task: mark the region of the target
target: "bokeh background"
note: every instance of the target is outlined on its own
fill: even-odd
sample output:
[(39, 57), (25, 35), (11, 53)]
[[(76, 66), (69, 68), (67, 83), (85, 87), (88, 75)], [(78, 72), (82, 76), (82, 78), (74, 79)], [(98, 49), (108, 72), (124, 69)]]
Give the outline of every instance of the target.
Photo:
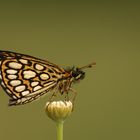
[[(16, 52), (28, 54), (40, 58), (48, 60), (61, 66), (82, 66), (96, 60), (97, 64), (95, 68), (86, 70), (86, 78), (78, 84), (73, 87), (78, 93), (74, 112), (66, 122), (64, 128), (64, 140), (83, 140), (87, 139), (96, 140), (140, 140), (140, 85), (139, 87), (140, 78), (140, 6), (139, 2), (133, 1), (83, 1), (20, 1), (0, 1), (0, 50), (10, 50)], [(44, 107), (48, 97), (45, 97), (36, 102), (22, 106), (12, 107), (7, 107), (8, 99), (9, 99), (2, 89), (0, 87), (0, 139), (7, 140), (39, 140), (56, 140), (55, 124), (45, 116)]]

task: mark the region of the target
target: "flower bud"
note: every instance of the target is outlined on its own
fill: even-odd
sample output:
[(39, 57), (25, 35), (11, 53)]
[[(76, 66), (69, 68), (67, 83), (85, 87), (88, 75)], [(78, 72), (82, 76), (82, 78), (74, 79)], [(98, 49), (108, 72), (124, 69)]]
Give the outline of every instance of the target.
[(46, 107), (45, 105), (45, 110), (49, 118), (50, 118), (55, 121), (63, 121), (70, 115), (73, 110), (73, 105), (71, 101), (53, 101), (51, 102), (47, 102)]

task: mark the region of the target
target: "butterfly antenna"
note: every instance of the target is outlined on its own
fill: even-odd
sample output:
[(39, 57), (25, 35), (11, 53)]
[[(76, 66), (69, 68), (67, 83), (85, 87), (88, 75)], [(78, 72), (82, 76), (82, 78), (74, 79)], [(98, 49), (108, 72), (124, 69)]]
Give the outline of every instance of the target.
[(92, 63), (79, 68), (77, 69), (81, 69), (90, 68), (94, 65), (96, 65), (96, 62), (92, 62)]

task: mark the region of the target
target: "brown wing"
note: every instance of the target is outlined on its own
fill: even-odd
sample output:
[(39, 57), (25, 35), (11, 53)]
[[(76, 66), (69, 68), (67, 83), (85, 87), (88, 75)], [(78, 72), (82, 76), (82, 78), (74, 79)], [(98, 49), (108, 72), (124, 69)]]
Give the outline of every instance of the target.
[(12, 99), (10, 101), (10, 105), (15, 105), (24, 104), (32, 101), (36, 99), (45, 93), (49, 91), (54, 88), (57, 84), (58, 80), (62, 78), (62, 75), (65, 71), (61, 68), (60, 68), (56, 65), (47, 61), (43, 60), (30, 56), (22, 54), (6, 51), (0, 51), (0, 76), (1, 84), (3, 88), (6, 92)]

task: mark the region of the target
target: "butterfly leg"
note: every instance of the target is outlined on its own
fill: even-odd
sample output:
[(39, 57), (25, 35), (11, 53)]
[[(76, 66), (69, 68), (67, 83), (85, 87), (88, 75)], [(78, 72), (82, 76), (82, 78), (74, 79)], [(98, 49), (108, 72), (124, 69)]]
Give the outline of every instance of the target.
[(56, 91), (54, 91), (50, 97), (49, 101), (52, 102), (54, 97), (56, 96)]
[(70, 88), (70, 89), (72, 92), (73, 94), (74, 92), (74, 96), (72, 100), (73, 104), (74, 103), (77, 95), (77, 93), (74, 89)]
[(70, 88), (70, 89), (72, 92), (73, 94), (74, 92), (74, 96), (72, 100), (73, 108), (72, 110), (74, 110), (74, 105), (76, 104), (74, 104), (77, 94), (77, 93), (74, 89)]
[(65, 96), (65, 101), (69, 101), (68, 91), (66, 91)]

